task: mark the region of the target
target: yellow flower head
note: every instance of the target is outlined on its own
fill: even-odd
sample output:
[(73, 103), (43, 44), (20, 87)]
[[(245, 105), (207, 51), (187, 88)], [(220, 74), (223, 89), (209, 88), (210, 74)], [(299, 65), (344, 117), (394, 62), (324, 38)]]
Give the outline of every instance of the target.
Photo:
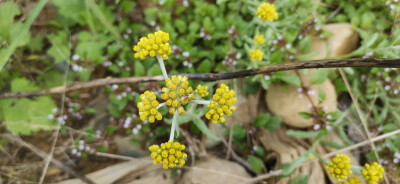
[(264, 35), (256, 35), (254, 38), (254, 43), (257, 45), (261, 45), (265, 43), (265, 40)]
[(165, 79), (166, 85), (166, 87), (162, 88), (162, 92), (163, 92), (161, 96), (162, 99), (166, 100), (166, 105), (170, 107), (169, 112), (170, 114), (174, 114), (176, 110), (180, 113), (178, 114), (183, 114), (185, 109), (181, 106), (188, 104), (187, 103), (194, 98), (193, 89), (192, 87), (189, 87), (189, 82), (186, 80), (189, 79), (185, 76), (180, 76), (182, 75), (176, 76), (175, 75), (170, 78)]
[(199, 84), (196, 88), (195, 92), (201, 96), (201, 97), (205, 97), (209, 95), (208, 88), (208, 86), (203, 86)]
[(144, 93), (140, 95), (141, 102), (138, 103), (137, 106), (139, 110), (139, 114), (140, 118), (142, 121), (147, 120), (151, 123), (155, 123), (155, 119), (160, 120), (162, 119), (162, 117), (161, 113), (157, 110), (157, 105), (158, 107), (159, 103), (156, 99), (156, 96), (154, 92), (145, 91)]
[(250, 50), (250, 55), (251, 59), (253, 62), (258, 61), (262, 61), (263, 53), (258, 49), (254, 50)]
[(153, 145), (148, 148), (151, 152), (151, 158), (153, 159), (153, 163), (155, 166), (158, 162), (159, 163), (163, 164), (163, 169), (173, 168), (177, 166), (182, 167), (185, 163), (185, 158), (187, 158), (187, 154), (182, 151), (186, 150), (184, 145), (179, 143), (180, 142), (174, 142), (170, 139), (169, 141), (160, 145)]
[(263, 2), (258, 8), (256, 14), (261, 20), (265, 21), (267, 20), (272, 22), (273, 21), (277, 19), (278, 19), (278, 14), (276, 12), (274, 4), (271, 4), (267, 2)]
[(347, 179), (348, 174), (352, 174), (352, 172), (350, 169), (350, 159), (347, 155), (341, 154), (336, 154), (336, 156), (330, 161), (329, 162), (327, 166), (324, 167), (330, 172), (331, 176), (339, 180), (343, 179)]
[(137, 58), (141, 58), (143, 61), (147, 56), (154, 57), (157, 55), (161, 56), (164, 59), (168, 59), (168, 55), (172, 53), (171, 47), (170, 46), (168, 42), (169, 40), (169, 34), (160, 30), (154, 33), (149, 34), (145, 37), (140, 38), (139, 42), (132, 48), (135, 52), (134, 57)]
[(357, 177), (353, 177), (343, 182), (339, 182), (336, 184), (363, 184), (361, 180)]
[(236, 111), (236, 106), (232, 106), (237, 102), (237, 97), (234, 97), (235, 93), (234, 90), (229, 90), (229, 87), (224, 84), (221, 84), (214, 95), (212, 101), (208, 105), (209, 111), (205, 114), (206, 118), (210, 120), (211, 119), (214, 124), (219, 123), (219, 122), (224, 123), (225, 121), (224, 115), (231, 116), (233, 111)]
[(383, 178), (384, 167), (383, 169), (377, 162), (373, 162), (373, 165), (365, 164), (365, 171), (364, 169), (361, 173), (365, 179), (366, 181), (367, 179), (368, 184), (377, 184), (380, 179)]

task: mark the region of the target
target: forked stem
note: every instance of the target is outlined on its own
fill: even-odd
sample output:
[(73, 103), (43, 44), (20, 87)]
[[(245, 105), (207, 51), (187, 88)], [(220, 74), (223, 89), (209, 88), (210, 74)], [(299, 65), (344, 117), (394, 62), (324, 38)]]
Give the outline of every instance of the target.
[(175, 130), (177, 127), (177, 123), (178, 113), (179, 115), (178, 111), (175, 111), (175, 112), (173, 116), (171, 127), (170, 138), (168, 139), (173, 141), (174, 140)]
[(157, 54), (156, 57), (158, 61), (164, 78), (164, 80), (168, 78), (168, 75), (166, 70), (165, 67), (163, 60), (164, 59)]
[(211, 101), (209, 100), (192, 100), (190, 101), (197, 104), (206, 105), (210, 104)]

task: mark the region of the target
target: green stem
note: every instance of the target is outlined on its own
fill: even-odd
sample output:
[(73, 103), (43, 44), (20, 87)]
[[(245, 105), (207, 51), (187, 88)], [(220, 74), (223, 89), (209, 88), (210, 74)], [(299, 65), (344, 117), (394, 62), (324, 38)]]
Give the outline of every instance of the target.
[(170, 138), (168, 139), (173, 141), (174, 139), (175, 130), (177, 127), (177, 118), (179, 113), (177, 112), (179, 111), (175, 111), (174, 115), (173, 116), (171, 127)]
[(158, 61), (163, 75), (164, 79), (167, 79), (168, 78), (168, 74), (167, 74), (163, 60), (164, 59), (157, 54), (156, 57)]
[(207, 105), (212, 101), (208, 100), (192, 100), (190, 101), (197, 104), (206, 105)]

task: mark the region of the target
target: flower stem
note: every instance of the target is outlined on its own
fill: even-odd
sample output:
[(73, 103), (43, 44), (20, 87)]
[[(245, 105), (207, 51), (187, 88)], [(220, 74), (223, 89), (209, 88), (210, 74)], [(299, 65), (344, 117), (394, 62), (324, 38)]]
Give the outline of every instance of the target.
[(164, 102), (162, 103), (157, 106), (157, 109), (161, 108), (161, 107), (165, 106), (166, 102)]
[(208, 100), (192, 100), (190, 101), (197, 104), (206, 105), (207, 105), (212, 101)]
[(157, 54), (156, 57), (158, 61), (163, 75), (164, 79), (167, 79), (168, 77), (167, 70), (166, 72), (165, 66), (163, 60), (164, 59)]
[(170, 138), (168, 139), (173, 141), (174, 139), (175, 130), (177, 126), (177, 118), (179, 113), (177, 112), (179, 111), (175, 111), (174, 115), (173, 116), (171, 127)]

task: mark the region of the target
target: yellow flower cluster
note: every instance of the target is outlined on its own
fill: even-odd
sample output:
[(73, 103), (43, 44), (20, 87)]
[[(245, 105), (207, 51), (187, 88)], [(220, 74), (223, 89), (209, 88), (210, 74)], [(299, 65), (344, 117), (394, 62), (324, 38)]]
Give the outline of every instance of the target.
[(170, 114), (174, 114), (176, 110), (180, 113), (178, 114), (182, 114), (184, 113), (184, 109), (181, 105), (186, 105), (188, 102), (194, 98), (193, 89), (192, 87), (189, 87), (189, 83), (186, 76), (182, 77), (181, 75), (177, 76), (175, 76), (175, 75), (170, 78), (165, 79), (166, 85), (166, 87), (162, 88), (162, 92), (163, 92), (161, 96), (162, 99), (166, 100), (166, 105), (170, 107), (169, 112)]
[(182, 145), (178, 142), (174, 142), (170, 139), (169, 141), (160, 145), (153, 145), (148, 148), (151, 152), (151, 156), (153, 159), (153, 163), (155, 166), (158, 162), (159, 163), (163, 164), (163, 169), (173, 168), (176, 166), (182, 167), (185, 163), (185, 158), (187, 158), (187, 154), (183, 152), (185, 149), (185, 147), (182, 143)]
[(235, 94), (234, 90), (229, 90), (229, 87), (224, 84), (220, 84), (220, 88), (217, 89), (215, 95), (214, 93), (213, 98), (208, 107), (210, 109), (205, 115), (208, 120), (212, 119), (212, 122), (215, 124), (219, 122), (224, 123), (225, 121), (224, 115), (231, 116), (233, 111), (236, 111), (236, 106), (232, 105), (237, 102), (237, 98), (233, 96), (235, 95)]
[(254, 41), (256, 45), (261, 45), (265, 43), (265, 40), (264, 35), (257, 35), (254, 37)]
[(365, 164), (365, 171), (364, 169), (361, 173), (365, 179), (366, 181), (367, 179), (368, 184), (377, 184), (380, 179), (383, 178), (384, 167), (383, 169), (377, 162), (373, 162), (373, 165)]
[(142, 121), (147, 120), (151, 123), (155, 123), (155, 119), (160, 120), (162, 119), (162, 117), (161, 113), (157, 110), (157, 105), (158, 107), (159, 103), (156, 99), (156, 96), (154, 92), (145, 91), (144, 93), (140, 95), (141, 102), (138, 103), (137, 106), (139, 110), (139, 114), (140, 118)]
[(331, 176), (332, 177), (333, 177), (339, 180), (343, 179), (347, 179), (348, 174), (352, 174), (352, 172), (350, 169), (350, 159), (347, 155), (343, 154), (336, 154), (336, 156), (331, 160), (333, 161), (329, 161), (328, 166), (324, 167), (330, 172)]
[(353, 177), (347, 180), (342, 182), (338, 182), (337, 184), (363, 184), (361, 180), (357, 177)]
[(260, 19), (264, 21), (268, 20), (269, 21), (273, 21), (277, 19), (278, 19), (278, 14), (276, 12), (274, 4), (271, 4), (267, 2), (263, 2), (258, 8), (256, 14)]
[(196, 88), (195, 92), (201, 96), (201, 97), (205, 97), (209, 95), (208, 88), (208, 86), (206, 86), (198, 85)]
[(258, 49), (254, 50), (250, 50), (250, 55), (251, 59), (253, 62), (258, 61), (262, 61), (263, 53)]
[(137, 44), (132, 48), (135, 52), (134, 57), (137, 58), (141, 58), (143, 61), (147, 56), (154, 57), (158, 54), (160, 56), (164, 59), (168, 59), (168, 55), (172, 53), (171, 47), (170, 46), (168, 42), (169, 40), (169, 34), (160, 30), (152, 34), (153, 33), (147, 35), (149, 36), (145, 37), (142, 37)]

